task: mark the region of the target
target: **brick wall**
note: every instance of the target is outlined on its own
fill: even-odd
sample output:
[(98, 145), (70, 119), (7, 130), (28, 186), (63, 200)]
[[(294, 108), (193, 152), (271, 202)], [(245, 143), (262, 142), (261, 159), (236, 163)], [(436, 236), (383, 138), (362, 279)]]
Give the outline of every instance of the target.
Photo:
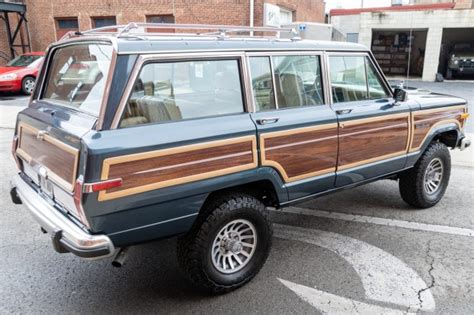
[(4, 64), (7, 61), (3, 58), (8, 58), (6, 57), (10, 56), (10, 52), (8, 43), (7, 36), (6, 28), (4, 22), (0, 18), (0, 65)]
[[(91, 17), (98, 16), (116, 16), (117, 23), (124, 24), (134, 21), (145, 22), (145, 15), (165, 15), (174, 14), (176, 23), (244, 25), (249, 25), (249, 0), (175, 0), (173, 5), (173, 0), (83, 0), (79, 1), (63, 0), (26, 0), (33, 50), (43, 50), (52, 42), (56, 40), (56, 31), (55, 18), (62, 17), (78, 17), (79, 30), (91, 29)], [(255, 0), (255, 25), (262, 25), (263, 15), (263, 3), (267, 2), (279, 5), (294, 12), (294, 21), (324, 22), (324, 0)]]

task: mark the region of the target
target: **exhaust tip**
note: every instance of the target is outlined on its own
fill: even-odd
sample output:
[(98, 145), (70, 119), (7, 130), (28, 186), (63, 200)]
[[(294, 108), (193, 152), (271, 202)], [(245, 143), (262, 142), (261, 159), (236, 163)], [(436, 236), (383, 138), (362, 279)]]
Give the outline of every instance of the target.
[(118, 268), (122, 267), (123, 265), (123, 264), (119, 262), (114, 260), (113, 262), (112, 260), (112, 266)]
[(128, 247), (124, 247), (119, 249), (112, 262), (112, 266), (118, 268), (122, 267), (124, 264), (127, 257), (128, 249)]

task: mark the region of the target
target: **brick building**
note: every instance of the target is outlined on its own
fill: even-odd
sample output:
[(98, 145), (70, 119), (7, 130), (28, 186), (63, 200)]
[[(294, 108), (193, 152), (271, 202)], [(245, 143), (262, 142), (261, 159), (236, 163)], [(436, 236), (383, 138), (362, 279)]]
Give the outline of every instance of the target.
[[(23, 0), (27, 8), (27, 14), (31, 36), (32, 50), (44, 50), (50, 43), (55, 41), (68, 31), (73, 30), (85, 30), (95, 27), (132, 22), (165, 22), (205, 24), (250, 25), (250, 0), (110, 0), (83, 0), (79, 1), (63, 0)], [(272, 7), (272, 15), (276, 14), (274, 8), (279, 7), (281, 24), (295, 21), (324, 22), (324, 0), (254, 0), (254, 26), (262, 26), (266, 20), (265, 14), (268, 7)], [(8, 52), (5, 36), (0, 36), (0, 52)], [(0, 34), (4, 35), (4, 24), (0, 22)]]

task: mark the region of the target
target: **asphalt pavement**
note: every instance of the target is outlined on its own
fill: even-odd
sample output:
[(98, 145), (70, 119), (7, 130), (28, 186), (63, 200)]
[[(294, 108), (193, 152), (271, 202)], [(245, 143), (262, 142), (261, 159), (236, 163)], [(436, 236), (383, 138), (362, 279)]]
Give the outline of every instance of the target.
[[(27, 98), (4, 101), (0, 99), (0, 271), (0, 313), (195, 313), (199, 314), (216, 313), (240, 314), (244, 313), (287, 314), (291, 313), (330, 314), (474, 314), (474, 214), (472, 208), (474, 201), (474, 160), (472, 148), (463, 152), (452, 151), (453, 165), (450, 184), (443, 200), (433, 208), (424, 210), (413, 209), (401, 201), (396, 181), (384, 180), (316, 199), (282, 211), (270, 211), (275, 230), (273, 249), (265, 266), (253, 281), (237, 291), (222, 296), (207, 296), (193, 289), (177, 268), (174, 239), (153, 242), (132, 247), (124, 267), (118, 269), (111, 266), (110, 260), (86, 261), (69, 254), (58, 254), (53, 251), (48, 235), (43, 234), (22, 205), (12, 205), (9, 196), (9, 181), (16, 172), (10, 149), (15, 110), (25, 105)], [(450, 87), (451, 93), (470, 98), (459, 93), (472, 91), (473, 83), (470, 90), (457, 91)]]

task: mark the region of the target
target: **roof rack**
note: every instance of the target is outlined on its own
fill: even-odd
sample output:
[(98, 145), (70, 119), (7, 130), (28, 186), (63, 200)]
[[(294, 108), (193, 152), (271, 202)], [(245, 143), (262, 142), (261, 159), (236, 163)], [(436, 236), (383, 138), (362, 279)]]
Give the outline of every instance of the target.
[[(137, 23), (133, 22), (125, 25), (118, 25), (102, 27), (80, 32), (69, 32), (63, 36), (60, 40), (66, 39), (79, 36), (88, 36), (92, 35), (111, 36), (118, 38), (135, 37), (143, 38), (155, 36), (213, 36), (220, 39), (230, 38), (229, 33), (249, 33), (248, 37), (269, 37), (267, 36), (254, 36), (254, 32), (269, 33), (275, 33), (276, 36), (282, 33), (291, 33), (290, 40), (301, 40), (297, 31), (293, 28), (267, 27), (255, 27), (243, 26), (221, 25), (191, 24), (157, 23)], [(201, 30), (205, 32), (187, 33), (150, 32), (150, 30), (169, 30), (167, 29), (178, 30)], [(246, 37), (241, 35), (238, 37)]]

